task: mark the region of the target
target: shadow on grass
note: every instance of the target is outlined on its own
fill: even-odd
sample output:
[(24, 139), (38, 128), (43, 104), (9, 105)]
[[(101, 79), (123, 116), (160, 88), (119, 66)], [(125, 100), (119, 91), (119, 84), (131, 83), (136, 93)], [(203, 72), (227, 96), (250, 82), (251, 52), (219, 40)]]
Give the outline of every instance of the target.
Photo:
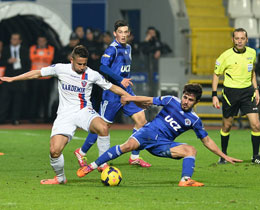
[[(260, 166), (260, 164), (258, 164), (252, 163), (252, 160), (243, 160), (243, 162), (241, 163), (235, 163), (234, 166), (247, 166), (245, 167), (252, 166)], [(220, 166), (221, 168), (221, 166), (232, 165), (232, 164), (228, 162), (224, 164), (219, 164), (216, 162), (217, 163), (212, 163), (208, 166), (211, 167), (216, 167)]]
[[(167, 181), (149, 180), (140, 180), (136, 181), (130, 180), (126, 180), (128, 181), (123, 181), (123, 183), (119, 184), (125, 187), (132, 188), (140, 188), (149, 187), (149, 188), (153, 187), (157, 187), (161, 188), (163, 185), (163, 187), (167, 187), (178, 186), (179, 181)], [(102, 184), (99, 186), (103, 187), (103, 186), (100, 179), (96, 179), (90, 178), (91, 179), (86, 178), (84, 179), (72, 179), (68, 180), (68, 185), (71, 184), (77, 184), (89, 186), (97, 187), (96, 183), (97, 184)]]

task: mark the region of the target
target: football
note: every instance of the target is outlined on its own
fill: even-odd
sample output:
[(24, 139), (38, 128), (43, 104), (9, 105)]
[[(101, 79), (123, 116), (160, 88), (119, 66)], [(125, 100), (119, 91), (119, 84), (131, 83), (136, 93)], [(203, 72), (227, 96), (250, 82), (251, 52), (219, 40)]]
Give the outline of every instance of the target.
[(104, 185), (109, 186), (115, 186), (119, 185), (122, 179), (122, 175), (119, 169), (115, 167), (110, 166), (108, 167), (104, 170), (102, 171), (101, 176), (101, 180)]

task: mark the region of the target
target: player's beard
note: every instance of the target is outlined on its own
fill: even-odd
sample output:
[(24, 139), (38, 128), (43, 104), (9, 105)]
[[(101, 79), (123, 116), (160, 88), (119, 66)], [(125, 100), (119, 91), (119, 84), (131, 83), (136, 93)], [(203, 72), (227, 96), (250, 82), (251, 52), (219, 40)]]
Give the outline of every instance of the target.
[(182, 110), (186, 112), (190, 110), (192, 107), (190, 107), (186, 104), (181, 104), (181, 106)]
[(74, 64), (73, 66), (72, 66), (74, 71), (78, 74), (83, 74), (85, 72), (86, 68), (82, 70), (76, 68)]
[(78, 74), (83, 74), (85, 70), (86, 69), (83, 70), (75, 69), (75, 72)]

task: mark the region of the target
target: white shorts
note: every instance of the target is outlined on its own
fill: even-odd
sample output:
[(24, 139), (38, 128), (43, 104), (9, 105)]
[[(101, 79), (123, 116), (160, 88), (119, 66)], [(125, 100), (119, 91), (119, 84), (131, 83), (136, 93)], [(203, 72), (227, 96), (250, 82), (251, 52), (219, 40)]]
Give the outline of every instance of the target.
[(58, 114), (57, 118), (55, 120), (52, 128), (51, 137), (60, 134), (68, 137), (70, 141), (74, 135), (77, 128), (78, 127), (88, 132), (89, 131), (89, 127), (93, 119), (100, 116), (94, 109), (89, 107), (85, 107), (77, 112), (72, 113), (68, 113)]

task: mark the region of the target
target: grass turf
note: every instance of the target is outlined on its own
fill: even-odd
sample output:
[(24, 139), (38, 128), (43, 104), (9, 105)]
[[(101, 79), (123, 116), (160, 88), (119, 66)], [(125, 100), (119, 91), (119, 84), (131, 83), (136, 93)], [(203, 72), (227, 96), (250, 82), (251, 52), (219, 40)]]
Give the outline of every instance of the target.
[[(65, 171), (68, 181), (67, 185), (40, 185), (40, 179), (55, 177), (49, 162), (49, 139), (50, 131), (46, 130), (0, 130), (0, 151), (5, 153), (0, 159), (0, 209), (102, 209), (161, 209), (260, 209), (259, 194), (260, 187), (259, 180), (260, 166), (251, 164), (252, 149), (249, 130), (232, 131), (228, 151), (230, 155), (244, 160), (244, 163), (233, 165), (229, 164), (223, 165), (216, 164), (219, 158), (205, 148), (192, 131), (182, 135), (176, 141), (188, 143), (197, 149), (196, 167), (193, 179), (204, 183), (205, 187), (198, 188), (194, 187), (186, 188), (181, 188), (177, 186), (181, 176), (182, 160), (174, 160), (152, 156), (146, 151), (141, 151), (141, 156), (152, 164), (152, 168), (143, 168), (128, 165), (128, 153), (109, 163), (121, 169), (123, 179), (119, 187), (104, 187), (100, 180), (100, 175), (96, 170), (80, 180), (76, 175), (78, 165), (73, 153), (74, 150), (82, 145), (86, 136), (85, 132), (78, 130), (74, 138), (66, 147), (64, 151), (65, 163)], [(111, 133), (112, 145), (123, 143), (131, 135), (131, 131), (113, 130)], [(98, 154), (96, 144), (88, 151), (88, 162), (96, 160)], [(220, 145), (219, 131), (209, 131), (209, 135)]]

